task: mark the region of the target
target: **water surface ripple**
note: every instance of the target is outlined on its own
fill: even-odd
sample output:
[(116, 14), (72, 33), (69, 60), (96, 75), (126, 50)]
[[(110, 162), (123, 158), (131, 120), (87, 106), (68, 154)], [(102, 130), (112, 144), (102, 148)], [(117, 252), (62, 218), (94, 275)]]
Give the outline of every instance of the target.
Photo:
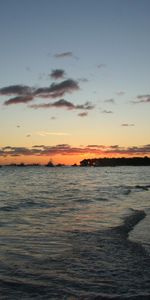
[(1, 167), (0, 173), (0, 299), (12, 300), (27, 299), (66, 299), (70, 300), (83, 299), (149, 299), (150, 295), (150, 238), (149, 234), (150, 216), (150, 167), (83, 168), (63, 167), (50, 168), (40, 167)]

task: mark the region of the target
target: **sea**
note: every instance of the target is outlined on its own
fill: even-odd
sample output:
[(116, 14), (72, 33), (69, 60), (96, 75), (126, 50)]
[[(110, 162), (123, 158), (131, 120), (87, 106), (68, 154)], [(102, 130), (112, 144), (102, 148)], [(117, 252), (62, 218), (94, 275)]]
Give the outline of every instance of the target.
[(0, 170), (0, 300), (24, 300), (34, 299), (38, 300), (61, 299), (67, 300), (114, 299), (150, 299), (150, 167), (59, 167), (31, 166), (26, 167), (4, 166)]

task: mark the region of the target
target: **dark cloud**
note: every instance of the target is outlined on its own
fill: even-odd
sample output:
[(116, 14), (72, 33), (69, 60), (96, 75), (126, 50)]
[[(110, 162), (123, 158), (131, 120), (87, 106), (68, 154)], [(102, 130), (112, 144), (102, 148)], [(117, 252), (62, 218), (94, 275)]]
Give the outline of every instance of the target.
[(102, 145), (93, 144), (91, 145), (86, 146), (89, 148), (102, 148), (100, 149), (108, 148), (106, 146)]
[(121, 124), (121, 126), (126, 127), (130, 127), (135, 126), (135, 125), (131, 123), (132, 124), (128, 123), (125, 123)]
[(110, 154), (116, 153), (120, 155), (120, 154), (123, 155), (145, 155), (150, 154), (150, 144), (145, 145), (140, 147), (136, 146), (130, 147), (119, 147), (118, 145), (112, 149), (108, 150), (104, 151), (108, 154), (112, 153)]
[(30, 149), (25, 147), (15, 147), (7, 146), (0, 149), (0, 150), (2, 154), (2, 150), (3, 151), (3, 155), (1, 154), (1, 156), (8, 156), (9, 155), (14, 156), (27, 155), (31, 155), (32, 153)]
[(57, 58), (62, 58), (69, 57), (73, 57), (73, 53), (69, 51), (68, 52), (56, 53), (54, 56)]
[(19, 96), (12, 98), (4, 102), (4, 105), (18, 104), (21, 103), (27, 103), (33, 100), (35, 98), (32, 96)]
[(6, 146), (1, 149), (8, 151), (6, 150), (10, 150), (14, 147), (8, 146)]
[(8, 86), (0, 89), (0, 95), (19, 95), (17, 96), (21, 95), (19, 96), (26, 95), (31, 95), (34, 89), (28, 86), (20, 85), (10, 85), (12, 86)]
[(73, 106), (75, 105), (70, 102), (66, 100), (62, 99), (61, 99), (57, 101), (52, 104), (53, 107), (60, 108), (74, 109), (75, 106)]
[(132, 103), (138, 103), (136, 104), (141, 103), (150, 103), (150, 95), (148, 94), (144, 95), (139, 95), (137, 96), (135, 101), (132, 101)]
[(56, 79), (56, 80), (64, 77), (65, 75), (65, 71), (61, 69), (54, 69), (56, 70), (52, 70), (51, 75), (50, 73), (51, 78)]
[(89, 114), (86, 112), (82, 112), (77, 115), (81, 117), (85, 117)]
[(76, 105), (75, 108), (77, 109), (81, 109), (90, 110), (94, 109), (94, 105), (93, 105), (89, 102), (84, 103), (86, 104), (80, 105)]
[(52, 103), (36, 104), (35, 104), (28, 106), (34, 109), (45, 108), (45, 109), (54, 107), (55, 108), (65, 108), (69, 110), (79, 109), (80, 110), (90, 110), (94, 108), (94, 106), (88, 102), (84, 103), (86, 104), (79, 105), (75, 105), (71, 102), (68, 101), (64, 99), (61, 99), (57, 101)]
[(42, 145), (35, 145), (31, 148), (44, 148), (46, 146)]
[(77, 81), (71, 79), (67, 79), (67, 80), (61, 82), (57, 84), (55, 83), (53, 83), (49, 86), (51, 87), (39, 88), (37, 89), (34, 94), (36, 96), (46, 98), (53, 98), (62, 97), (64, 94), (74, 92), (72, 91), (79, 90), (79, 86)]
[(119, 147), (119, 145), (111, 145), (110, 148), (113, 149), (118, 149)]
[(73, 104), (70, 102), (66, 100), (62, 99), (59, 100), (53, 103), (47, 103), (39, 104), (35, 104), (28, 106), (34, 109), (44, 108), (48, 109), (47, 108), (57, 107), (55, 108), (61, 108), (74, 109), (74, 104)]
[(49, 87), (45, 87), (34, 89), (36, 88), (26, 86), (18, 85), (11, 86), (5, 87), (0, 89), (0, 95), (4, 95), (6, 96), (11, 95), (11, 96), (15, 95), (16, 97), (11, 98), (4, 102), (4, 105), (9, 105), (13, 104), (26, 103), (33, 100), (38, 97), (43, 98), (55, 98), (64, 96), (67, 93), (71, 93), (75, 91), (80, 89), (79, 86), (78, 82), (72, 79), (68, 79), (58, 83), (52, 83)]
[(109, 146), (101, 145), (91, 145), (79, 147), (73, 147), (67, 144), (57, 144), (59, 145), (52, 146), (36, 145), (30, 148), (22, 147), (14, 147), (8, 146), (0, 148), (0, 156), (4, 157), (7, 156), (23, 156), (21, 155), (28, 156), (36, 155), (39, 156), (47, 156), (52, 155), (50, 156), (59, 155), (77, 155), (86, 153), (89, 154), (93, 154), (106, 156), (111, 154), (115, 154), (123, 156), (126, 155), (134, 156), (137, 155), (149, 155), (150, 153), (150, 144), (145, 145), (140, 147), (136, 146), (128, 147), (121, 147), (118, 145)]
[(64, 92), (68, 91), (66, 92), (71, 92), (73, 90), (78, 90), (79, 88), (78, 83), (75, 81), (71, 79), (67, 79), (69, 80), (66, 80), (62, 82), (57, 84), (53, 83), (50, 87), (49, 91), (52, 92), (62, 91)]
[(31, 137), (31, 134), (27, 134), (26, 136), (27, 138)]
[(55, 120), (56, 118), (57, 117), (53, 116), (52, 115), (51, 120)]
[(85, 152), (90, 153), (100, 153), (100, 149), (94, 149), (94, 150), (89, 147), (73, 147), (67, 144), (58, 144), (60, 145), (52, 146), (36, 145), (31, 148), (19, 147), (9, 147), (11, 146), (5, 147), (0, 149), (0, 156), (23, 156), (21, 155), (27, 156), (31, 155), (44, 156), (42, 155), (47, 156), (51, 155), (51, 156), (59, 154), (60, 155), (71, 155), (84, 154)]

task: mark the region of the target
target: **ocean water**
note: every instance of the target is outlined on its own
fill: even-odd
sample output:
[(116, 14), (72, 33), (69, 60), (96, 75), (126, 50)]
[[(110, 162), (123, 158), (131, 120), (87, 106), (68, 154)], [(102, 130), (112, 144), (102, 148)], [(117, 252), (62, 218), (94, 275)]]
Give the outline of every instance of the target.
[(48, 168), (41, 166), (37, 167), (0, 167), (0, 299), (12, 300), (23, 299), (63, 299), (67, 300), (88, 299), (150, 299), (150, 167), (124, 167), (96, 168), (64, 167)]

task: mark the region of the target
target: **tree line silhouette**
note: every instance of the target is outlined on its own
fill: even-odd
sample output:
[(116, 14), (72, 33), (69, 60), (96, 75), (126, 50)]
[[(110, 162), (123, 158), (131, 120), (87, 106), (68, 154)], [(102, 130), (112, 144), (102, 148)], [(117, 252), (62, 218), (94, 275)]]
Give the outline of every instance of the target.
[(118, 158), (101, 158), (85, 159), (80, 162), (80, 166), (83, 167), (90, 167), (92, 166), (97, 167), (118, 166), (150, 166), (150, 158), (146, 156), (144, 157), (132, 157), (128, 158), (124, 157)]

